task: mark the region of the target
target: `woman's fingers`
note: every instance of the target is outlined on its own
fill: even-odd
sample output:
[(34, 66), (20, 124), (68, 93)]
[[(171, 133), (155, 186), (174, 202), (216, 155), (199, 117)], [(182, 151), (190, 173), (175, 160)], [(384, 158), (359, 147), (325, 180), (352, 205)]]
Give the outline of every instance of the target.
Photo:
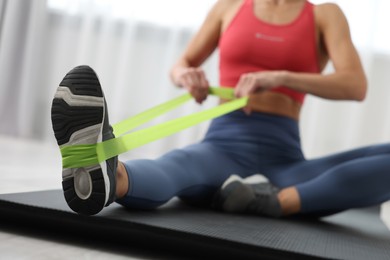
[(188, 90), (191, 95), (193, 96), (196, 101), (196, 102), (201, 103), (207, 98), (208, 94), (209, 84), (206, 78), (204, 71), (200, 68), (186, 68), (183, 72), (180, 80), (183, 87)]
[(255, 74), (251, 73), (247, 73), (249, 74), (243, 74), (240, 78), (238, 84), (236, 85), (235, 94), (238, 97), (244, 97), (249, 95), (255, 92), (260, 88), (256, 83), (256, 78)]

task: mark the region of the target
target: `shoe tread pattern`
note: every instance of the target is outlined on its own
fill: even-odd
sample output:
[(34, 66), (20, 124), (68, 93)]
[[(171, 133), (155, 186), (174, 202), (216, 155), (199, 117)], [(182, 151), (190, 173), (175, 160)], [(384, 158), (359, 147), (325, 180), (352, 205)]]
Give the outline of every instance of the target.
[(78, 66), (72, 70), (65, 76), (59, 86), (65, 86), (69, 88), (73, 94), (78, 95), (84, 95), (98, 97), (103, 97), (103, 93), (101, 88), (96, 88), (96, 86), (100, 84), (96, 74), (89, 66)]
[[(68, 104), (61, 98), (54, 98), (51, 111), (53, 130), (59, 146), (69, 143), (71, 139), (72, 134), (87, 127), (103, 123), (104, 115), (104, 107), (103, 106), (72, 106)], [(79, 214), (90, 215), (98, 214), (105, 206), (106, 192), (105, 183), (102, 169), (99, 167), (92, 170), (87, 170), (92, 180), (92, 190), (90, 196), (86, 199), (79, 198), (75, 189), (74, 177), (67, 177), (63, 179), (62, 183), (65, 200), (71, 209)], [(70, 71), (64, 78), (60, 84), (61, 87), (68, 87), (72, 94), (78, 96), (84, 96), (103, 97), (103, 95), (98, 78), (94, 71), (89, 66), (79, 66)]]

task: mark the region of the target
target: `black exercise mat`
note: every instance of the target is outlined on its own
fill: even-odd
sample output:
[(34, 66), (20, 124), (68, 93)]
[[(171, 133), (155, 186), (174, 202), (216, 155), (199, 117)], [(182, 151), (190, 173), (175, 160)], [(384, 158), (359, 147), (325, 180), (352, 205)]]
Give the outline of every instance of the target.
[(157, 210), (149, 211), (128, 210), (119, 205), (114, 204), (106, 208), (96, 216), (88, 217), (75, 214), (67, 206), (61, 190), (46, 191), (0, 195), (0, 218), (3, 223), (13, 223), (33, 226), (40, 230), (48, 229), (69, 234), (73, 236), (81, 235), (86, 236), (90, 239), (105, 237), (107, 241), (118, 241), (118, 238), (126, 239), (130, 245), (134, 242), (147, 244), (147, 248), (163, 248), (171, 253), (177, 251), (184, 255), (202, 257), (206, 259), (210, 257), (223, 257), (245, 259), (348, 259), (358, 260), (390, 259), (390, 232), (379, 219), (378, 208), (372, 209), (352, 210), (319, 220), (275, 219), (253, 216), (226, 214), (189, 206), (175, 199)]

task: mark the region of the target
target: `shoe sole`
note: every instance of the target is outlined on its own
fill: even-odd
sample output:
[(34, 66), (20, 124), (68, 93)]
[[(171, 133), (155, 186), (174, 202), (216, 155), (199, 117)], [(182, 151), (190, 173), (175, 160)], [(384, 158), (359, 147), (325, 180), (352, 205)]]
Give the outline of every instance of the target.
[[(51, 114), (53, 129), (59, 147), (80, 144), (94, 144), (102, 141), (102, 132), (105, 108), (104, 96), (96, 73), (90, 68), (86, 66), (79, 66), (70, 71), (63, 79), (55, 94), (52, 104)], [(101, 211), (107, 202), (110, 192), (109, 178), (107, 174), (107, 166), (105, 161), (103, 163), (87, 167), (77, 168), (63, 168), (62, 177), (62, 185), (65, 199), (70, 208), (77, 213), (88, 215), (93, 215)]]

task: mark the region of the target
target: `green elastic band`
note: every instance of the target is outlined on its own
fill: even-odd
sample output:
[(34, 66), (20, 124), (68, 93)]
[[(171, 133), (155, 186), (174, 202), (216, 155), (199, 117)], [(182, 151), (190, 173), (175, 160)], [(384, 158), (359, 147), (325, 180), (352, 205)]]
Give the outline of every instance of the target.
[[(192, 98), (188, 93), (179, 97), (150, 109), (131, 118), (122, 121), (113, 126), (115, 135), (119, 137), (95, 144), (65, 146), (61, 148), (62, 160), (64, 168), (74, 168), (85, 167), (95, 165), (108, 159), (156, 140), (160, 139), (197, 124), (220, 116), (243, 107), (249, 102), (247, 97), (233, 100), (213, 108), (190, 115), (175, 119), (144, 129), (124, 135), (121, 135), (140, 125), (149, 121), (166, 112), (175, 108)], [(213, 88), (210, 88), (210, 94), (218, 96), (224, 99), (234, 99), (233, 89), (229, 88)]]
[(167, 102), (157, 106), (153, 107), (153, 108), (134, 116), (124, 120), (114, 125), (113, 126), (115, 136), (120, 136), (125, 133), (159, 116), (173, 109), (186, 102), (192, 98), (190, 94), (186, 94)]
[[(124, 120), (114, 125), (113, 126), (115, 136), (120, 136), (125, 133), (163, 114), (169, 111), (174, 109), (179, 106), (193, 98), (190, 94), (185, 94), (172, 100), (156, 106), (150, 109), (139, 114)], [(222, 87), (216, 88), (218, 87), (212, 87), (209, 89), (209, 93), (224, 99), (228, 99), (230, 100), (235, 98), (233, 90), (230, 88)]]

